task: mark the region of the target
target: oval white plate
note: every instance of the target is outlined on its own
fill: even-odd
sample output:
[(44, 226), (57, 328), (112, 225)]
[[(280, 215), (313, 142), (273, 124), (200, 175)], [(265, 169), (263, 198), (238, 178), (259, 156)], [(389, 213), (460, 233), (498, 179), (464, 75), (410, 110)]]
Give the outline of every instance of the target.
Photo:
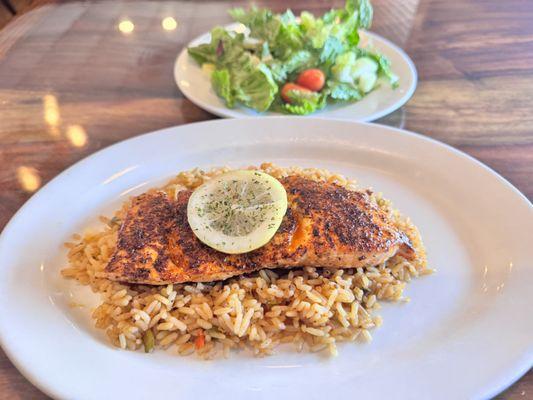
[[(289, 117), (223, 120), (174, 127), (119, 143), (95, 154), (66, 170), (32, 197), (11, 220), (0, 238), (0, 341), (15, 366), (42, 390), (59, 398), (93, 399), (115, 397), (137, 399), (162, 397), (199, 398), (337, 398), (397, 398), (467, 399), (488, 398), (504, 388), (532, 366), (533, 245), (533, 208), (526, 198), (496, 173), (466, 155), (430, 139), (415, 134), (383, 126), (321, 119)], [(91, 291), (59, 277), (59, 270), (66, 265), (66, 253), (62, 245), (71, 234), (96, 223), (98, 214), (108, 214), (129, 196), (161, 183), (180, 170), (221, 165), (244, 166), (269, 160), (282, 165), (323, 167), (359, 179), (362, 186), (372, 186), (383, 193), (421, 228), (431, 266), (438, 269), (436, 274), (412, 281), (405, 290), (412, 302), (405, 304), (386, 304), (380, 312), (385, 321), (382, 327), (373, 331), (374, 341), (369, 344), (341, 344), (338, 358), (327, 359), (316, 354), (299, 354), (281, 350), (275, 356), (259, 359), (236, 353), (231, 358), (207, 362), (159, 351), (150, 355), (113, 349), (90, 321), (90, 306), (98, 303)], [(85, 308), (69, 308), (71, 300), (87, 304)]]
[[(399, 87), (392, 89), (389, 84), (384, 82), (375, 90), (358, 102), (330, 105), (312, 115), (318, 117), (326, 118), (347, 119), (364, 122), (380, 118), (394, 111), (407, 102), (414, 92), (417, 82), (417, 74), (414, 64), (404, 51), (389, 41), (374, 33), (361, 31), (361, 47), (367, 47), (371, 45), (379, 52), (388, 57), (391, 62), (393, 72), (399, 77)], [(186, 97), (198, 106), (218, 116), (235, 118), (250, 117), (261, 115), (266, 116), (281, 115), (273, 112), (259, 113), (252, 109), (239, 105), (233, 109), (229, 109), (213, 90), (209, 78), (202, 72), (201, 67), (187, 54), (187, 47), (210, 42), (210, 34), (206, 33), (191, 41), (182, 51), (176, 60), (174, 68), (174, 78), (179, 88)], [(245, 30), (244, 25), (237, 23), (228, 25), (226, 29), (241, 32)]]

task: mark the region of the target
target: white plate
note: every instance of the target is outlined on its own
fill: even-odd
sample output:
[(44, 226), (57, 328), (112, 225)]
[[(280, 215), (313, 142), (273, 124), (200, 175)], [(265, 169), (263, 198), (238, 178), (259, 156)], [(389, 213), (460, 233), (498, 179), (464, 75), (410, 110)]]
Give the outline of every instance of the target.
[[(399, 87), (392, 89), (389, 84), (384, 82), (375, 90), (358, 102), (330, 105), (312, 115), (316, 117), (346, 119), (363, 122), (378, 119), (394, 111), (407, 102), (414, 92), (417, 82), (417, 74), (414, 64), (405, 52), (389, 41), (374, 33), (364, 31), (360, 31), (361, 39), (361, 47), (371, 46), (376, 50), (388, 57), (391, 62), (393, 72), (399, 77)], [(196, 105), (216, 115), (223, 117), (241, 118), (246, 117), (280, 115), (279, 113), (267, 112), (262, 114), (244, 106), (238, 105), (233, 109), (229, 109), (213, 90), (209, 79), (202, 71), (200, 67), (187, 53), (187, 47), (210, 42), (210, 34), (206, 33), (193, 40), (182, 51), (176, 60), (174, 68), (174, 78), (181, 92)], [(245, 30), (244, 25), (237, 23), (228, 25), (225, 29), (241, 32)]]
[[(327, 398), (392, 398), (471, 399), (491, 397), (525, 372), (532, 364), (533, 300), (533, 207), (515, 188), (488, 168), (464, 154), (428, 138), (383, 126), (320, 119), (287, 117), (225, 120), (174, 127), (123, 142), (97, 153), (71, 167), (39, 191), (13, 218), (0, 237), (0, 340), (4, 349), (23, 374), (48, 394), (65, 399), (129, 398), (136, 399), (171, 397), (182, 398)], [(180, 357), (160, 351), (150, 355), (113, 349), (91, 324), (88, 309), (70, 308), (71, 297), (85, 296), (95, 304), (95, 294), (59, 277), (59, 270), (67, 264), (62, 244), (73, 233), (96, 221), (97, 214), (109, 213), (129, 196), (161, 183), (179, 171), (198, 166), (205, 168), (220, 165), (244, 166), (268, 160), (284, 165), (324, 167), (359, 179), (361, 184), (382, 191), (421, 228), (431, 266), (438, 269), (438, 273), (411, 282), (406, 289), (410, 304), (386, 304), (380, 312), (385, 324), (373, 332), (374, 340), (371, 344), (341, 344), (338, 358), (327, 359), (318, 355), (283, 351), (269, 358), (257, 359), (244, 355), (208, 362)]]

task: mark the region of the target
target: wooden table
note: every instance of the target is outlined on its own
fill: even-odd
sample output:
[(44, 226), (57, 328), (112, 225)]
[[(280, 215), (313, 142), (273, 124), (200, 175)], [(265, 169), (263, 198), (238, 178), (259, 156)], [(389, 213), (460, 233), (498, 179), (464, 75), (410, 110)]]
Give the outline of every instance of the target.
[(7, 7), (0, 1), (0, 29), (1, 29), (13, 18), (13, 14), (9, 8)]
[[(171, 71), (175, 56), (189, 40), (216, 24), (230, 21), (225, 11), (229, 6), (243, 3), (167, 1), (44, 2), (25, 11), (0, 32), (0, 230), (35, 190), (76, 161), (115, 142), (164, 127), (215, 118), (185, 99), (174, 85)], [(413, 59), (419, 71), (419, 85), (413, 98), (400, 110), (377, 122), (401, 127), (428, 135), (465, 151), (493, 168), (517, 186), (530, 200), (533, 196), (533, 2), (518, 0), (501, 1), (497, 0), (375, 0), (374, 30), (403, 47)], [(38, 399), (47, 397), (20, 375), (0, 350), (0, 399)], [(298, 13), (304, 7), (319, 14), (334, 4), (318, 0), (275, 1), (268, 2), (273, 9), (282, 10), (288, 6)], [(506, 399), (533, 399), (533, 374), (531, 372), (500, 396)]]

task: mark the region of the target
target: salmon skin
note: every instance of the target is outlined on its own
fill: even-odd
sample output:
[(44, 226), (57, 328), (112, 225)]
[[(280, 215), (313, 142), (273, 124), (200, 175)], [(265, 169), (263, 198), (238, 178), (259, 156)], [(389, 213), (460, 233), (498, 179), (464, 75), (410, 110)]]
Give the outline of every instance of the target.
[(290, 176), (279, 180), (287, 190), (288, 208), (280, 227), (271, 240), (264, 246), (248, 253), (232, 255), (217, 251), (199, 241), (189, 226), (187, 218), (187, 204), (192, 191), (186, 190), (178, 192), (175, 199), (162, 192), (147, 193), (134, 198), (119, 231), (116, 249), (105, 269), (99, 276), (115, 281), (154, 285), (189, 282), (211, 282), (267, 268), (321, 267), (336, 268), (351, 268), (377, 266), (398, 253), (407, 259), (413, 259), (416, 255), (408, 237), (393, 224), (386, 212), (379, 208), (371, 198), (370, 192), (349, 190), (334, 183), (318, 182), (299, 176)]

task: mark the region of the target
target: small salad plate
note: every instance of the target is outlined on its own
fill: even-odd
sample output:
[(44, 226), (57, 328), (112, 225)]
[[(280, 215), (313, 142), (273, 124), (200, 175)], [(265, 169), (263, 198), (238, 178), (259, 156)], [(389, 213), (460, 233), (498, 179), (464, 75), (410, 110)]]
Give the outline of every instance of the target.
[[(398, 84), (394, 89), (389, 83), (384, 81), (359, 101), (330, 104), (312, 114), (316, 117), (342, 119), (364, 122), (375, 120), (391, 113), (405, 104), (414, 93), (417, 83), (417, 71), (412, 61), (404, 51), (388, 40), (374, 33), (361, 30), (359, 47), (365, 49), (371, 49), (383, 55), (389, 59), (392, 71), (398, 78)], [(209, 76), (187, 52), (187, 48), (210, 42), (211, 34), (205, 33), (190, 42), (181, 52), (176, 60), (174, 68), (174, 76), (177, 86), (186, 97), (196, 105), (217, 116), (235, 118), (281, 115), (280, 113), (269, 111), (261, 113), (240, 104), (236, 104), (235, 108), (228, 108), (224, 102), (214, 91)], [(239, 33), (246, 32), (246, 27), (239, 22), (225, 26), (226, 30)]]

